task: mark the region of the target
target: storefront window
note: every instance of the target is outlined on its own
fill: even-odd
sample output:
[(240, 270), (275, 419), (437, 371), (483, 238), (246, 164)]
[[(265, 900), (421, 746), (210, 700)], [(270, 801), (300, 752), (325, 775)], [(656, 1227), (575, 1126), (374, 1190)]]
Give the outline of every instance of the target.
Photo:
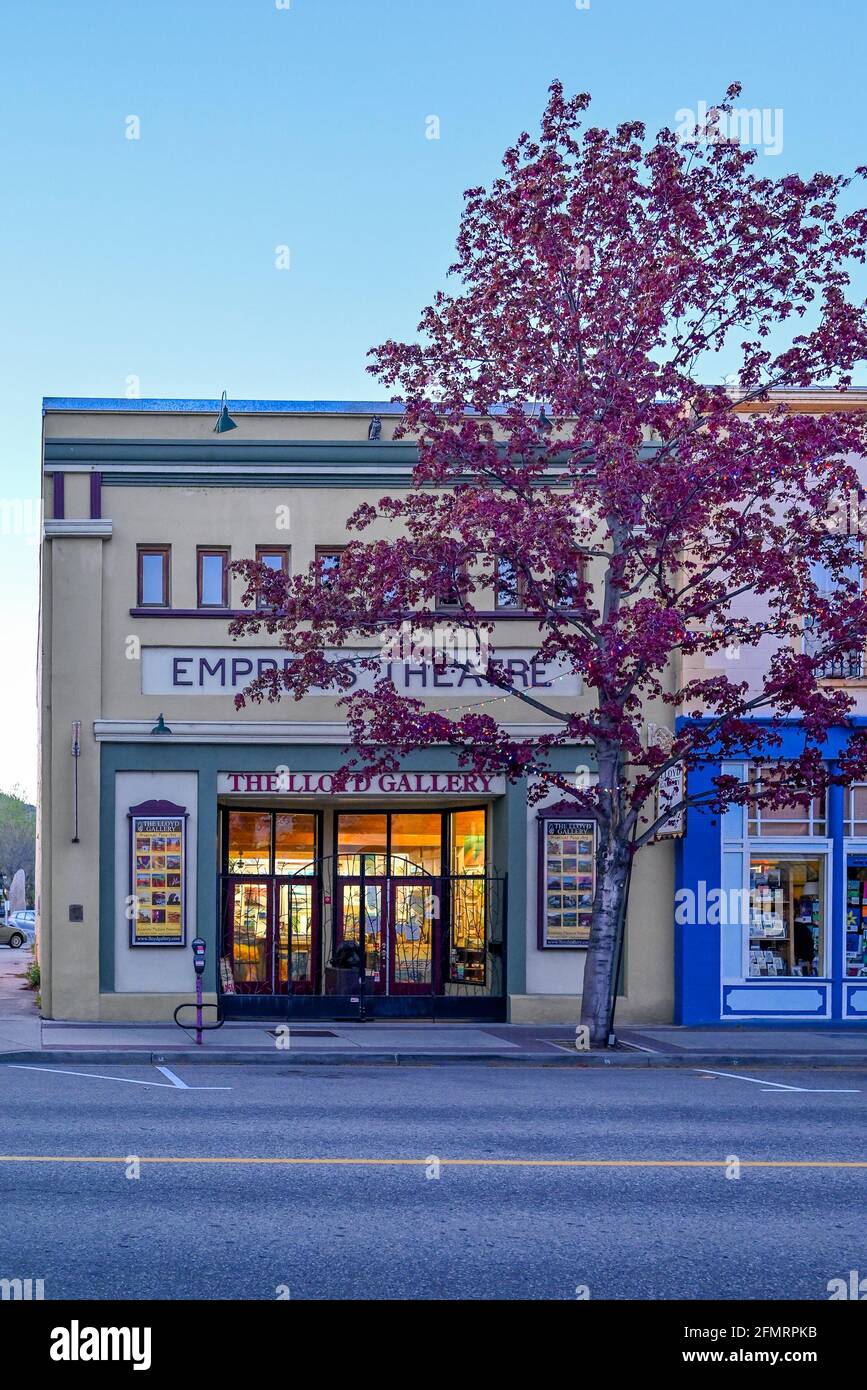
[(451, 813), (451, 939), (449, 957), (449, 980), (454, 983), (484, 984), (486, 979), (486, 883), (484, 878), (486, 861), (486, 817), (483, 807)]
[[(825, 800), (823, 796), (814, 798), (807, 804), (780, 804), (773, 806), (750, 806), (748, 820), (748, 835), (768, 837), (826, 835), (826, 817)], [(770, 788), (775, 781), (784, 775), (784, 769), (777, 765), (758, 767), (752, 766), (750, 770), (751, 785), (756, 788)]]
[(824, 970), (824, 928), (826, 911), (825, 858), (805, 856), (769, 856), (752, 853), (750, 860), (749, 920), (749, 976), (794, 977), (822, 975)]
[(458, 875), (468, 874), (475, 875), (484, 875), (486, 858), (485, 843), (485, 809), (479, 808), (451, 813), (451, 873)]
[(845, 943), (846, 950), (845, 977), (867, 978), (867, 854), (850, 854), (847, 859), (847, 871)]
[(362, 853), (364, 856), (364, 871), (366, 876), (385, 876), (387, 872), (387, 815), (375, 813), (349, 814), (341, 813), (338, 817), (338, 873), (344, 877), (358, 877), (361, 871)]
[(271, 815), (267, 812), (243, 811), (231, 811), (228, 817), (228, 873), (238, 875), (268, 875), (271, 871)]
[(392, 875), (399, 876), (425, 874), (437, 877), (441, 872), (442, 818), (439, 813), (394, 813), (391, 817), (391, 839)]
[(314, 814), (279, 814), (275, 815), (275, 874), (285, 876), (301, 873), (311, 874), (315, 872), (316, 841), (316, 818)]

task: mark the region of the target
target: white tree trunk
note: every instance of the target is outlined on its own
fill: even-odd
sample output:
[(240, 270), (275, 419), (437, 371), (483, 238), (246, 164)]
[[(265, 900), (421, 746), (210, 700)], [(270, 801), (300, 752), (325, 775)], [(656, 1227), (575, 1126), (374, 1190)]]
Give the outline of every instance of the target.
[(588, 952), (586, 957), (582, 1000), (581, 1023), (589, 1027), (591, 1043), (595, 1046), (607, 1045), (613, 998), (617, 983), (614, 977), (628, 881), (630, 852), (628, 841), (612, 836), (601, 844), (598, 861), (599, 875), (593, 909), (593, 918)]

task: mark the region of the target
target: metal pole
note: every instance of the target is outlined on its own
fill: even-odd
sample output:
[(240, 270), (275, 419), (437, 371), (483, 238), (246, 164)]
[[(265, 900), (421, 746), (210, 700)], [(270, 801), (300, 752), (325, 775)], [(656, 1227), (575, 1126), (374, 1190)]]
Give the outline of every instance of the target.
[(80, 743), (81, 721), (73, 721), (72, 728), (72, 735), (71, 754), (73, 759), (74, 775), (74, 835), (71, 843), (80, 843), (79, 836), (79, 797), (78, 764), (81, 750)]
[(202, 1045), (202, 1028), (203, 1018), (202, 1014), (203, 998), (203, 992), (202, 975), (197, 972), (196, 979), (196, 1045)]
[(359, 919), (360, 972), (359, 993), (359, 1021), (363, 1023), (365, 1019), (366, 950), (366, 912), (365, 855), (362, 848), (360, 859), (360, 886)]

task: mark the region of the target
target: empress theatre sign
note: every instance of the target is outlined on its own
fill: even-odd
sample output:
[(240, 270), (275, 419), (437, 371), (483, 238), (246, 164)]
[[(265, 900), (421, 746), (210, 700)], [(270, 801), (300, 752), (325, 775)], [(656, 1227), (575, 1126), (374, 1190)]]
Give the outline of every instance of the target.
[[(202, 696), (239, 693), (258, 675), (292, 665), (293, 657), (273, 648), (234, 647), (222, 648), (147, 647), (142, 649), (142, 694)], [(428, 698), (449, 698), (457, 692), (471, 696), (502, 694), (502, 688), (493, 685), (477, 672), (452, 666), (438, 667), (429, 661), (380, 660), (378, 670), (361, 667), (360, 661), (378, 655), (374, 651), (333, 652), (328, 653), (330, 660), (340, 660), (352, 680), (348, 688), (312, 689), (310, 695), (335, 697), (353, 690), (370, 690), (381, 676), (391, 679), (400, 692)], [(579, 674), (554, 662), (541, 662), (532, 648), (498, 650), (493, 664), (504, 671), (516, 689), (561, 696), (573, 696), (582, 693)]]

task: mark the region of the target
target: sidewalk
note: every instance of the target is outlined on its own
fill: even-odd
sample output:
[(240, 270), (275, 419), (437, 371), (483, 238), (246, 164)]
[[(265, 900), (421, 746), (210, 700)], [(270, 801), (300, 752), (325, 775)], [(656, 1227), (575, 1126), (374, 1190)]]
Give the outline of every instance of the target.
[(658, 1025), (619, 1028), (617, 1048), (579, 1054), (574, 1047), (575, 1029), (571, 1026), (376, 1021), (372, 1023), (293, 1023), (233, 1022), (206, 1034), (198, 1047), (193, 1032), (170, 1025), (108, 1024), (44, 1021), (34, 1016), (0, 1016), (0, 1061), (87, 1063), (217, 1062), (287, 1065), (332, 1064), (434, 1064), (465, 1063), (589, 1067), (718, 1067), (742, 1065), (867, 1067), (867, 1029), (819, 1028), (724, 1028), (690, 1029)]

